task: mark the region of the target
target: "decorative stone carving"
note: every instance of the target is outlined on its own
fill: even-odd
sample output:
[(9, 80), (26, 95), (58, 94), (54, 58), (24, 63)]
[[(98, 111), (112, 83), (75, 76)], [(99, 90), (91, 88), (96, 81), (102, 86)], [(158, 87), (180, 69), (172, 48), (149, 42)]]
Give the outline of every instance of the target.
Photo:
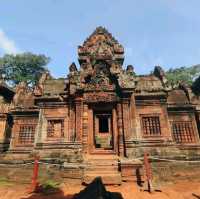
[(52, 78), (51, 77), (49, 73), (50, 72), (44, 72), (41, 76), (40, 81), (39, 79), (38, 85), (35, 86), (34, 91), (34, 95), (37, 96), (41, 96), (43, 93), (44, 86), (44, 82), (48, 79)]
[(119, 100), (115, 93), (100, 92), (96, 93), (90, 92), (92, 93), (85, 93), (84, 96), (84, 101), (91, 103), (96, 102), (96, 103), (101, 102), (115, 102)]
[(76, 72), (77, 70), (77, 68), (74, 62), (70, 65), (69, 69), (70, 73)]
[(122, 88), (126, 88), (128, 89), (133, 88), (131, 89), (135, 88), (135, 82), (136, 80), (135, 75), (129, 72), (127, 74), (127, 70), (126, 72), (124, 71), (119, 74), (118, 73), (118, 78), (119, 86)]
[(154, 71), (154, 75), (160, 79), (162, 82), (164, 86), (167, 82), (167, 79), (165, 75), (165, 73), (161, 66), (155, 66)]
[(82, 46), (79, 46), (78, 51), (80, 67), (80, 71), (78, 71), (74, 63), (69, 67), (70, 73), (68, 79), (68, 84), (66, 88), (68, 88), (70, 94), (73, 95), (80, 90), (84, 91), (116, 91), (119, 87), (123, 88), (132, 89), (135, 87), (135, 76), (132, 65), (128, 66), (126, 71), (123, 71), (122, 66), (124, 58), (124, 50), (122, 46), (118, 42), (106, 29), (102, 27), (98, 27), (90, 37), (84, 42)]
[(22, 105), (25, 97), (26, 96), (27, 84), (24, 82), (20, 82), (16, 87), (16, 93), (13, 99), (13, 102), (15, 106)]
[(0, 104), (0, 111), (1, 115), (3, 113), (8, 113), (10, 109), (10, 105), (8, 104)]
[(129, 73), (133, 74), (134, 72), (134, 67), (132, 65), (128, 65), (126, 69), (126, 72)]
[(16, 87), (16, 92), (13, 99), (13, 105), (16, 107), (21, 107), (25, 108), (30, 107), (34, 105), (34, 97), (32, 91), (28, 89), (27, 84), (26, 82), (20, 82)]
[(93, 33), (83, 44), (83, 46), (79, 46), (78, 51), (80, 64), (90, 61), (93, 65), (96, 60), (103, 60), (101, 59), (108, 60), (113, 60), (117, 59), (118, 62), (123, 63), (124, 57), (124, 50), (123, 48), (118, 42), (106, 29), (102, 27), (98, 27)]

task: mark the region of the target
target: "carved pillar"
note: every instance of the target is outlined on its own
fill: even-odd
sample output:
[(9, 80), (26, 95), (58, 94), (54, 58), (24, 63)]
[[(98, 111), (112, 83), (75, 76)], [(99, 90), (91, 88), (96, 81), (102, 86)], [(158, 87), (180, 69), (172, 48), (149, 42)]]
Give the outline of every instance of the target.
[(75, 107), (73, 103), (73, 100), (70, 104), (70, 122), (69, 129), (70, 127), (69, 132), (69, 141), (74, 142), (75, 140), (75, 120), (76, 122), (75, 117)]
[(12, 130), (12, 132), (10, 142), (9, 150), (13, 150), (15, 147), (17, 143), (18, 139), (18, 133), (17, 133), (19, 130), (19, 122), (16, 118), (16, 117), (13, 118), (14, 124)]
[(119, 153), (118, 149), (119, 151), (118, 144), (118, 138), (117, 137), (118, 133), (117, 135), (118, 129), (117, 122), (118, 124), (117, 119), (117, 117), (116, 108), (113, 108), (112, 113), (113, 117), (112, 118), (113, 122), (112, 120), (113, 128), (113, 136), (114, 150), (116, 153)]
[(37, 125), (35, 133), (34, 146), (35, 148), (37, 144), (37, 143), (41, 143), (42, 141), (42, 128), (44, 115), (43, 114), (43, 109), (40, 108), (39, 112), (39, 116)]
[(76, 132), (76, 141), (79, 142), (81, 141), (82, 127), (82, 101), (81, 99), (77, 99), (75, 102), (76, 118), (76, 128), (75, 126)]
[(162, 108), (163, 117), (165, 126), (164, 126), (163, 130), (164, 129), (163, 131), (164, 133), (163, 137), (165, 137), (165, 139), (172, 141), (173, 141), (172, 132), (172, 130), (169, 118), (167, 109), (167, 105), (163, 105)]
[(122, 107), (121, 103), (118, 103), (117, 106), (117, 112), (118, 128), (118, 139), (119, 155), (123, 157), (124, 156), (125, 156), (124, 141), (123, 126), (122, 111)]
[(130, 106), (129, 99), (123, 99), (122, 104), (123, 121), (124, 133), (125, 140), (129, 140), (131, 136), (130, 129), (131, 123), (130, 116), (130, 112), (129, 108), (130, 110), (129, 104)]
[(82, 136), (82, 141), (83, 149), (83, 153), (87, 153), (88, 149), (88, 106), (89, 105), (85, 104), (83, 106), (83, 121)]
[(130, 135), (131, 137), (129, 138), (134, 139), (132, 138), (136, 139), (138, 137), (137, 134), (137, 124), (136, 113), (136, 109), (135, 98), (133, 94), (130, 99)]
[(7, 116), (6, 114), (2, 114), (0, 117), (0, 152), (4, 150), (4, 146), (6, 143), (4, 142), (8, 142), (6, 136), (6, 130), (7, 130), (6, 128), (8, 124), (7, 123)]

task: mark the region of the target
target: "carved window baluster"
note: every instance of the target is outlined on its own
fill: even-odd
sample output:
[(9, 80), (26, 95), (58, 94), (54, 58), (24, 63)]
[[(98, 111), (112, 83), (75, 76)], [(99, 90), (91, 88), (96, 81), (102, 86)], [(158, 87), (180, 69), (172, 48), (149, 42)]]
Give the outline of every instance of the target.
[(34, 138), (35, 132), (36, 124), (31, 124), (25, 125), (27, 124), (22, 124), (21, 123), (19, 132), (19, 136), (18, 140), (20, 144), (30, 144), (34, 142)]
[(161, 130), (159, 116), (144, 116), (143, 118), (142, 116), (142, 121), (143, 135), (146, 136), (157, 136), (161, 135)]
[(171, 123), (173, 135), (173, 137), (176, 143), (194, 143), (195, 141), (195, 136), (194, 129), (192, 123), (192, 121), (175, 121), (171, 122)]
[(57, 120), (53, 119), (55, 120), (48, 120), (47, 125), (47, 137), (50, 138), (57, 138), (64, 137), (64, 120)]

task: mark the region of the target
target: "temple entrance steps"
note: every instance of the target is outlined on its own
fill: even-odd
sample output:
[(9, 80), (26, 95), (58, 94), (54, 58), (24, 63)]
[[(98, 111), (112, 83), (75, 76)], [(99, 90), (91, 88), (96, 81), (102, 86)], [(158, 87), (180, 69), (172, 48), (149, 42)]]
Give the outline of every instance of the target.
[(83, 182), (87, 184), (91, 183), (97, 176), (100, 176), (102, 179), (104, 184), (121, 184), (122, 180), (121, 174), (119, 170), (119, 157), (115, 155), (89, 155), (84, 158), (85, 160), (86, 166), (84, 170), (83, 178)]

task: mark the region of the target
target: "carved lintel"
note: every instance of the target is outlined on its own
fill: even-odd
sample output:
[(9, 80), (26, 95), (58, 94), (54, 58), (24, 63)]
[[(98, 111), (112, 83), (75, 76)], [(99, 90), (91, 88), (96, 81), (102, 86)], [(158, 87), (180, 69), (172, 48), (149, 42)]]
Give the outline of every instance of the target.
[(108, 93), (104, 92), (101, 92), (97, 93), (85, 93), (84, 96), (84, 101), (91, 103), (96, 102), (114, 102), (118, 101), (118, 98), (115, 93)]

